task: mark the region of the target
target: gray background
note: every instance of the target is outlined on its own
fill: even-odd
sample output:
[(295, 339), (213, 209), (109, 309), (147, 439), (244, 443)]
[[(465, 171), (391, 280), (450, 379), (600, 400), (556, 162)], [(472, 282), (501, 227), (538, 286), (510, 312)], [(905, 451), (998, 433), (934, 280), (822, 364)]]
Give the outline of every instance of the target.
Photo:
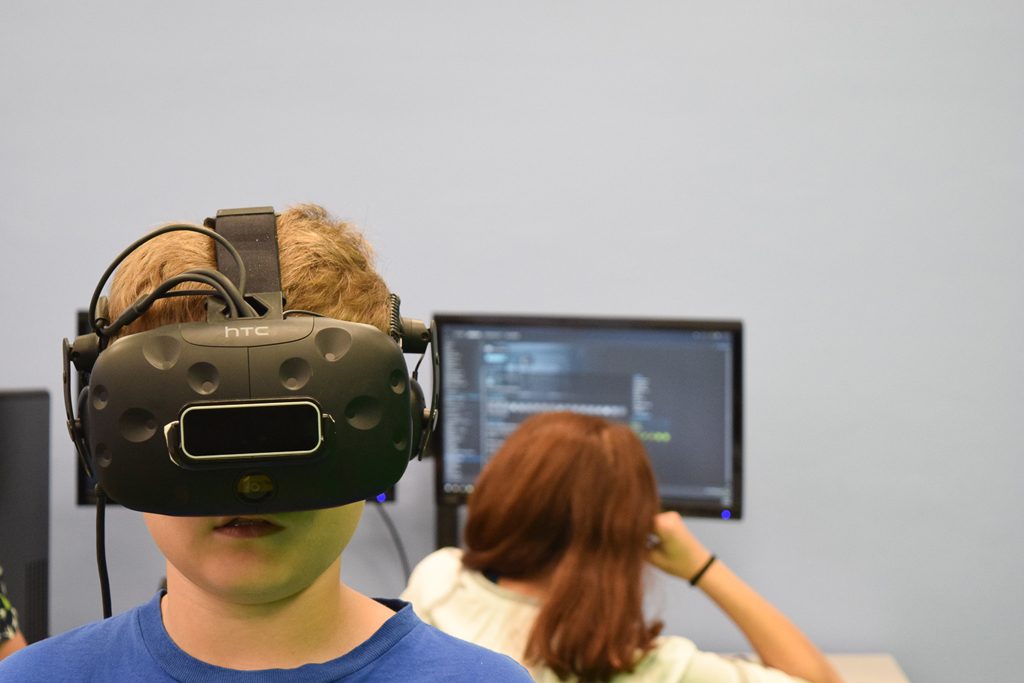
[[(747, 329), (747, 518), (738, 523), (693, 521), (694, 531), (829, 652), (891, 651), (914, 681), (1011, 680), (1019, 673), (1013, 655), (1022, 640), (1022, 435), (1024, 317), (1021, 312), (1024, 154), (1024, 5), (1018, 2), (469, 2), (49, 2), (6, 0), (0, 5), (0, 189), (3, 198), (0, 290), (8, 326), (0, 341), (0, 383), (6, 387), (44, 387), (53, 392), (51, 624), (56, 633), (100, 616), (92, 548), (92, 511), (73, 506), (74, 462), (59, 415), (59, 339), (69, 334), (103, 267), (130, 240), (166, 219), (199, 220), (223, 207), (315, 201), (360, 224), (379, 250), (381, 269), (411, 316), (440, 310), (742, 318)], [(148, 598), (164, 571), (136, 513), (117, 509), (109, 514), (109, 555), (116, 611)], [(674, 631), (716, 651), (747, 649), (737, 631), (698, 593), (677, 581), (656, 578), (650, 606)], [(370, 510), (345, 558), (344, 577), (365, 593), (396, 594), (403, 584), (395, 550), (374, 510)], [(431, 466), (414, 463), (391, 510), (414, 559), (432, 549)]]

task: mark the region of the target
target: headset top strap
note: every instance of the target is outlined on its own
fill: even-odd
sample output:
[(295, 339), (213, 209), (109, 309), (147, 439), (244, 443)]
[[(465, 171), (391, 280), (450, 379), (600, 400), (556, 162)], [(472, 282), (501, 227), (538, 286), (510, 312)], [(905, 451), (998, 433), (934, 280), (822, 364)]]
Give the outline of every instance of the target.
[[(215, 230), (226, 238), (237, 249), (246, 265), (247, 273), (247, 292), (243, 293), (261, 314), (279, 318), (283, 310), (276, 228), (276, 218), (273, 208), (269, 206), (218, 210), (216, 218), (206, 218), (204, 226)], [(237, 265), (223, 246), (218, 242), (216, 256), (218, 269), (237, 285), (239, 278)]]

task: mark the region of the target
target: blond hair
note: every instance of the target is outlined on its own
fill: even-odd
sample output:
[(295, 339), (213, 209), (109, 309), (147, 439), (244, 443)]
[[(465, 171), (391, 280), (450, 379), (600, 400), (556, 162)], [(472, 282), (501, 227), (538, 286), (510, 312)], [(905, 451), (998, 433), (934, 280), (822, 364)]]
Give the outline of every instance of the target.
[[(387, 333), (389, 322), (388, 287), (373, 265), (373, 248), (352, 224), (334, 218), (322, 207), (312, 204), (300, 204), (288, 208), (277, 217), (277, 230), (281, 283), (287, 308), (312, 311), (332, 318), (370, 324)], [(143, 244), (122, 263), (112, 280), (109, 297), (109, 320), (115, 320), (126, 308), (170, 277), (195, 268), (216, 269), (214, 240), (201, 234), (187, 231), (175, 231), (157, 237)], [(148, 312), (123, 330), (121, 334), (131, 334), (175, 322), (202, 321), (206, 319), (205, 298), (200, 296), (159, 299)], [(199, 289), (198, 283), (187, 283), (175, 289)]]

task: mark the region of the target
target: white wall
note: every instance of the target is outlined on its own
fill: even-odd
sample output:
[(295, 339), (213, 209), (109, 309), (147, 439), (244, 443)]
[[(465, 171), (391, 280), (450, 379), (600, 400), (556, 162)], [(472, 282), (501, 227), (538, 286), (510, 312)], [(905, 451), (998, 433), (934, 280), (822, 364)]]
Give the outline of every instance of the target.
[[(164, 219), (199, 220), (223, 207), (315, 201), (361, 224), (380, 252), (382, 270), (412, 316), (439, 310), (743, 318), (747, 332), (747, 518), (738, 523), (692, 522), (707, 544), (795, 619), (826, 651), (891, 651), (914, 681), (1011, 680), (1021, 627), (1024, 364), (1022, 233), (1024, 6), (1011, 1), (810, 3), (578, 2), (89, 2), (6, 0), (0, 7), (0, 189), (3, 198), (0, 294), (10, 325), (0, 340), (0, 385), (46, 387), (54, 394), (51, 623), (58, 632), (100, 616), (90, 510), (73, 507), (73, 456), (60, 422), (58, 347), (105, 265), (128, 242)], [(163, 569), (136, 513), (116, 509), (109, 514), (109, 550), (116, 611), (150, 596)], [(736, 631), (689, 587), (659, 579), (652, 602), (669, 626), (713, 650), (746, 649)], [(347, 580), (370, 594), (396, 594), (402, 573), (382, 522), (370, 509), (344, 563)], [(414, 463), (392, 510), (414, 559), (432, 547), (431, 466)]]

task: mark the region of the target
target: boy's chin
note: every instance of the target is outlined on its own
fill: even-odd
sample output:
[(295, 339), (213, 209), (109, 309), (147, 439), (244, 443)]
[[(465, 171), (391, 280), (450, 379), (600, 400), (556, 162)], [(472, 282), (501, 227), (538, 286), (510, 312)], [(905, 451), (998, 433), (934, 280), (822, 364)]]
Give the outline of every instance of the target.
[[(330, 562), (323, 566), (312, 565), (283, 567), (249, 566), (208, 566), (201, 571), (203, 575), (192, 578), (183, 577), (202, 592), (215, 600), (241, 606), (268, 606), (293, 600), (318, 585), (328, 586), (332, 584), (340, 585), (340, 571), (331, 569), (335, 562)], [(169, 593), (174, 591), (174, 584), (169, 584)]]

